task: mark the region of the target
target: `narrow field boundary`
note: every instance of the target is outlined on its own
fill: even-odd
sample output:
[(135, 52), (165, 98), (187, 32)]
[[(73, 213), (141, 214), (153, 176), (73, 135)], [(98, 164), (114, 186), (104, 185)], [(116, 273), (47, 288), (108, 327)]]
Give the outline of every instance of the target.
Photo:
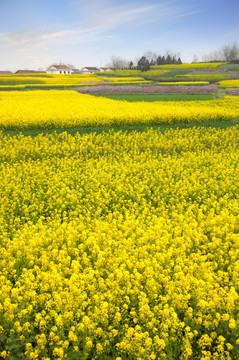
[(148, 129), (156, 129), (161, 132), (164, 132), (170, 129), (184, 129), (196, 127), (199, 128), (199, 127), (220, 129), (224, 129), (235, 126), (239, 124), (239, 117), (237, 120), (225, 121), (211, 121), (199, 123), (186, 123), (170, 124), (149, 125), (143, 124), (123, 126), (95, 126), (91, 127), (59, 128), (45, 130), (43, 129), (37, 129), (21, 131), (19, 130), (4, 130), (1, 132), (5, 135), (14, 136), (21, 134), (25, 136), (30, 136), (34, 137), (40, 134), (46, 135), (53, 133), (61, 133), (66, 132), (74, 136), (76, 133), (83, 134), (97, 133), (108, 132), (131, 132), (135, 131), (142, 132)]

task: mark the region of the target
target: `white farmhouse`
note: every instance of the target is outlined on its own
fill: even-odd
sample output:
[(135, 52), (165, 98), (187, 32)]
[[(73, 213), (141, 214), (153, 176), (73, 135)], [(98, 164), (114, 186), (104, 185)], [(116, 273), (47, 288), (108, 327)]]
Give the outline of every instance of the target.
[(85, 67), (81, 69), (81, 73), (84, 74), (88, 74), (98, 72), (100, 71), (100, 69), (95, 67)]
[(104, 67), (100, 67), (100, 71), (102, 72), (109, 71), (114, 71), (115, 69), (114, 68)]
[(72, 69), (65, 65), (54, 65), (50, 66), (47, 70), (47, 73), (52, 74), (70, 74), (74, 72), (74, 69)]

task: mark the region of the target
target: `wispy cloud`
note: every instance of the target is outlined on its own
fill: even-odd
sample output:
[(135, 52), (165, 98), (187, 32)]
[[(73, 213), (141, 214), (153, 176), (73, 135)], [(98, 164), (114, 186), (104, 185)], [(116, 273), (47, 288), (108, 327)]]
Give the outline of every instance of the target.
[[(87, 2), (84, 7), (85, 17), (88, 24), (92, 24), (101, 30), (115, 28), (126, 25), (137, 26), (154, 22), (159, 21), (163, 22), (168, 21), (180, 16), (187, 16), (187, 11), (183, 6), (179, 6), (178, 3), (173, 0), (152, 2), (149, 1), (148, 5), (141, 6), (136, 3), (127, 5), (125, 2), (123, 5), (115, 5), (112, 1), (102, 0), (94, 0)], [(79, 12), (82, 11), (82, 5), (79, 9)], [(188, 13), (189, 16), (192, 12)]]
[[(1, 33), (0, 36), (0, 40), (1, 46), (10, 47), (20, 47), (18, 48), (25, 47), (34, 47), (34, 43), (35, 43), (34, 39), (39, 36), (33, 31), (20, 31), (18, 32)], [(37, 45), (39, 45), (39, 37), (36, 42)]]
[(119, 3), (112, 0), (93, 0), (89, 1), (81, 0), (71, 0), (72, 7), (72, 11), (75, 10), (74, 20), (63, 26), (58, 24), (46, 25), (36, 24), (35, 28), (25, 31), (20, 31), (0, 33), (0, 46), (3, 48), (11, 48), (23, 53), (41, 49), (54, 48), (70, 44), (91, 43), (98, 42), (104, 38), (109, 40), (114, 37), (109, 32), (116, 30), (120, 30), (117, 36), (121, 37), (121, 30), (126, 28), (134, 28), (155, 22), (157, 24), (171, 21), (177, 18), (189, 16), (195, 13), (192, 8), (179, 6), (177, 1), (173, 0), (158, 1), (152, 0), (147, 5), (133, 1), (119, 5)]
[(4, 33), (0, 34), (0, 42), (1, 46), (18, 48), (21, 51), (34, 49), (46, 46), (53, 44), (57, 45), (59, 43), (78, 43), (86, 41), (95, 40), (96, 32), (97, 29), (92, 28), (86, 29), (77, 28), (73, 29), (69, 28), (56, 31), (29, 31), (8, 33)]
[(99, 9), (99, 11), (91, 11), (90, 14), (89, 21), (95, 25), (99, 29), (103, 30), (115, 28), (127, 24), (134, 24), (135, 21), (144, 20), (144, 22), (146, 18), (150, 19), (150, 15), (158, 8), (155, 4), (150, 6), (146, 6), (135, 8), (128, 7), (124, 6), (111, 6), (104, 9)]
[(136, 8), (130, 8), (123, 6), (110, 6), (98, 11), (95, 7), (93, 11), (87, 12), (85, 16), (84, 27), (75, 25), (74, 28), (71, 24), (66, 28), (59, 28), (59, 25), (54, 29), (43, 30), (41, 27), (33, 30), (4, 33), (0, 34), (0, 40), (1, 46), (14, 47), (24, 50), (27, 49), (27, 50), (36, 48), (46, 46), (52, 43), (64, 42), (69, 43), (80, 43), (86, 41), (94, 41), (98, 39), (102, 31), (107, 31), (128, 23), (132, 22), (150, 12), (154, 10), (156, 6), (147, 6)]
[(187, 12), (182, 12), (178, 14), (178, 17), (187, 17), (198, 14), (200, 12), (198, 11), (185, 11)]

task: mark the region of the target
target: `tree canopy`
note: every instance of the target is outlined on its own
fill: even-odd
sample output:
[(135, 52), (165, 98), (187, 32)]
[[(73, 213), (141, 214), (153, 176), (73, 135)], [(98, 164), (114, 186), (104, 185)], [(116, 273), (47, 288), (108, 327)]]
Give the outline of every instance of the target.
[(137, 65), (137, 69), (143, 71), (148, 71), (150, 68), (150, 64), (148, 59), (144, 56), (142, 56), (140, 60), (139, 60)]

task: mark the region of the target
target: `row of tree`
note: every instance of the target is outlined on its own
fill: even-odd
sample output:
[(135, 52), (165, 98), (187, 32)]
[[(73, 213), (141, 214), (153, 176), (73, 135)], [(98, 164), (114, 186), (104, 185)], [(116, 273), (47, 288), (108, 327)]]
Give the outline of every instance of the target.
[[(155, 52), (149, 51), (144, 53), (142, 57), (136, 60), (135, 62), (123, 59), (112, 55), (111, 60), (106, 66), (111, 67), (117, 69), (137, 69), (142, 71), (146, 71), (150, 69), (150, 66), (156, 65), (177, 64), (182, 64), (182, 62), (179, 53), (173, 53), (170, 51), (166, 51), (165, 55), (158, 54)], [(239, 46), (235, 41), (233, 44), (225, 45), (218, 50), (206, 55), (202, 57), (202, 62), (222, 61), (231, 62), (235, 62), (239, 63)], [(195, 54), (192, 62), (195, 63), (199, 62), (199, 58)]]
[(169, 53), (167, 56), (163, 56), (159, 55), (156, 59), (156, 60), (151, 58), (151, 59), (146, 56), (145, 55), (141, 57), (137, 64), (137, 69), (143, 71), (148, 71), (150, 68), (150, 66), (157, 65), (177, 64), (182, 64), (181, 58), (174, 55), (171, 56)]
[(154, 52), (148, 51), (139, 59), (134, 63), (131, 61), (126, 60), (119, 57), (113, 56), (111, 57), (111, 61), (106, 66), (111, 67), (117, 69), (137, 69), (143, 71), (147, 71), (151, 68), (149, 67), (155, 65), (177, 64), (182, 64), (181, 58), (178, 54), (174, 54), (168, 51), (165, 55), (158, 55), (158, 54)]
[(158, 54), (154, 52), (150, 51), (148, 51), (142, 56), (145, 57), (149, 62), (150, 66), (155, 65), (177, 64), (182, 64), (181, 58), (180, 58), (179, 54), (173, 53), (171, 51), (167, 51), (164, 55)]

